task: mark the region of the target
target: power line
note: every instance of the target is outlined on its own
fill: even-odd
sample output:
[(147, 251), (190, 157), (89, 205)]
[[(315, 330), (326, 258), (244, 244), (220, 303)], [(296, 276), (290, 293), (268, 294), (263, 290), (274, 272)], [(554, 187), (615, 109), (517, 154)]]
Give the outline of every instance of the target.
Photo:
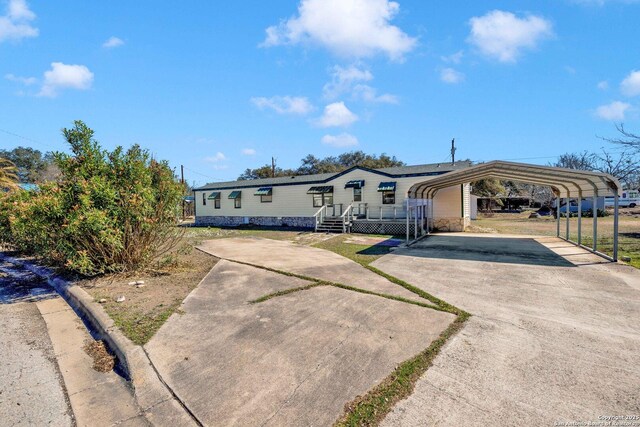
[(26, 141), (50, 148), (54, 150), (58, 150), (54, 147), (49, 145), (33, 139), (31, 138), (25, 137), (9, 131), (0, 128), (0, 132), (4, 133), (8, 135), (16, 137)]
[(190, 168), (186, 166), (183, 168), (191, 172), (206, 178), (210, 179), (214, 181), (223, 181), (222, 179), (214, 177), (201, 173)]

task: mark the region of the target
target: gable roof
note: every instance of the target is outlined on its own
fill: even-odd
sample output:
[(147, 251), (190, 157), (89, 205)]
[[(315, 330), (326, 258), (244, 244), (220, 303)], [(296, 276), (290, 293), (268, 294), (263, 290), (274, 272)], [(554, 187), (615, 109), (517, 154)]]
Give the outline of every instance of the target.
[(471, 162), (464, 161), (453, 164), (447, 163), (430, 164), (373, 169), (359, 166), (355, 166), (340, 172), (308, 175), (303, 175), (279, 177), (250, 180), (243, 180), (209, 183), (205, 185), (194, 189), (194, 191), (231, 189), (268, 186), (278, 186), (308, 184), (320, 184), (324, 183), (355, 170), (361, 170), (381, 175), (385, 177), (396, 178), (416, 176), (423, 176), (440, 175), (452, 171), (466, 168), (471, 166)]

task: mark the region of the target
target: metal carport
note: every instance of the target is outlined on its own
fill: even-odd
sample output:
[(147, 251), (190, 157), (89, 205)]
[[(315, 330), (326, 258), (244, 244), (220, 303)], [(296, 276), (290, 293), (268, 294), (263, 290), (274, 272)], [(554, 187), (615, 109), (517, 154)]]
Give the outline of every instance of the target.
[[(503, 161), (491, 161), (460, 170), (447, 173), (414, 185), (410, 189), (408, 195), (410, 199), (423, 199), (432, 200), (439, 190), (456, 185), (464, 184), (486, 178), (492, 178), (515, 181), (551, 187), (557, 200), (556, 207), (556, 236), (584, 248), (613, 261), (617, 261), (618, 255), (618, 199), (621, 186), (618, 180), (609, 174), (603, 173)], [(570, 240), (570, 200), (574, 198), (580, 201), (584, 198), (593, 197), (593, 206), (597, 209), (597, 198), (601, 196), (614, 196), (613, 253), (613, 258), (597, 250), (597, 214), (593, 214), (593, 244), (591, 248), (582, 245), (582, 211), (581, 203), (578, 203), (577, 242)], [(566, 237), (560, 236), (560, 202), (562, 198), (566, 199)], [(434, 214), (423, 212), (422, 216), (432, 219)], [(433, 203), (428, 203), (429, 209), (433, 210)], [(431, 228), (428, 223), (427, 230)]]

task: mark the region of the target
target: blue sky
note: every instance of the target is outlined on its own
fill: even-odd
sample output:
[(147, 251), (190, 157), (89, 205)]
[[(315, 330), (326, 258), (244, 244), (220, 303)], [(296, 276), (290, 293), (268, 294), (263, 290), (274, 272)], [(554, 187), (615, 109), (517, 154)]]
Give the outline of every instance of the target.
[(272, 155), (282, 167), (296, 167), (307, 153), (323, 156), (359, 149), (372, 153), (386, 152), (412, 164), (439, 162), (448, 159), (450, 139), (456, 137), (459, 157), (475, 160), (516, 159), (545, 164), (566, 151), (597, 150), (604, 144), (596, 136), (615, 136), (614, 122), (623, 122), (632, 132), (640, 129), (640, 2), (607, 0), (428, 2), (416, 0), (331, 0), (216, 2), (112, 2), (0, 0), (0, 148), (30, 145), (44, 151), (66, 149), (59, 130), (80, 118), (96, 131), (96, 138), (106, 147), (139, 143), (174, 166), (185, 165), (187, 180), (199, 183), (236, 178), (244, 169), (269, 163)]

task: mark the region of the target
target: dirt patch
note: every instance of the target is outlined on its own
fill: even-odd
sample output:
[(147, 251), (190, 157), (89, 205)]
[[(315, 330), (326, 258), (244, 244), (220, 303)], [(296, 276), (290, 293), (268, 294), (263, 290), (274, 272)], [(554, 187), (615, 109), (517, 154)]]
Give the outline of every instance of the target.
[(198, 284), (216, 263), (217, 259), (188, 245), (182, 247), (171, 254), (170, 262), (159, 264), (157, 268), (137, 273), (110, 275), (80, 281), (78, 285), (84, 288), (95, 300), (100, 302), (121, 331), (136, 344), (145, 344), (170, 315), (174, 313), (184, 299)]
[(471, 225), (464, 231), (472, 233), (497, 233), (497, 230), (492, 228), (478, 226), (476, 225)]
[(99, 372), (110, 372), (115, 367), (115, 356), (109, 353), (105, 344), (101, 339), (100, 341), (87, 341), (83, 349), (87, 354), (93, 358), (93, 369)]

